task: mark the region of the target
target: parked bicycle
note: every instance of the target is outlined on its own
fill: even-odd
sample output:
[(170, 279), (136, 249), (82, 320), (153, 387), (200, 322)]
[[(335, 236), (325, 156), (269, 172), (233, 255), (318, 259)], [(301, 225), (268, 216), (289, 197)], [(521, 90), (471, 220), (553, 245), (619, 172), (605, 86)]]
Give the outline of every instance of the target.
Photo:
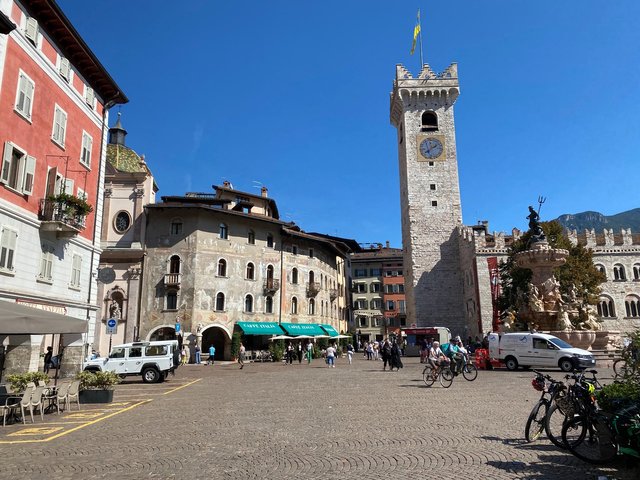
[(441, 385), (445, 388), (449, 388), (453, 382), (454, 376), (449, 364), (441, 365), (433, 368), (430, 364), (424, 367), (423, 374), (423, 380), (426, 386), (432, 386), (438, 378)]
[(531, 382), (534, 389), (541, 392), (540, 399), (533, 408), (527, 420), (525, 428), (525, 437), (528, 442), (532, 442), (538, 439), (544, 430), (548, 412), (556, 398), (565, 388), (564, 382), (554, 380), (548, 374), (547, 376), (536, 370), (532, 371), (537, 375)]
[(264, 362), (269, 362), (273, 361), (273, 357), (271, 352), (267, 350), (264, 350), (256, 352), (255, 361)]
[[(566, 376), (565, 380), (572, 379), (574, 383), (570, 385), (565, 385), (555, 393), (552, 403), (547, 413), (545, 420), (545, 432), (550, 441), (555, 445), (563, 449), (567, 448), (562, 439), (562, 430), (567, 423), (576, 415), (580, 414), (595, 405), (595, 399), (591, 392), (601, 388), (596, 376), (597, 370), (589, 370), (588, 372), (582, 371)], [(591, 374), (591, 378), (586, 376), (587, 372)]]
[(624, 454), (640, 458), (640, 406), (636, 404), (618, 410), (613, 414), (599, 411), (594, 407), (574, 417), (563, 427), (562, 436), (563, 442), (567, 445), (570, 452), (584, 461), (597, 464), (604, 463), (611, 460), (620, 454)]
[(636, 348), (632, 342), (623, 348), (620, 358), (614, 361), (613, 368), (616, 379), (620, 379), (629, 378), (635, 376), (640, 376), (640, 349)]

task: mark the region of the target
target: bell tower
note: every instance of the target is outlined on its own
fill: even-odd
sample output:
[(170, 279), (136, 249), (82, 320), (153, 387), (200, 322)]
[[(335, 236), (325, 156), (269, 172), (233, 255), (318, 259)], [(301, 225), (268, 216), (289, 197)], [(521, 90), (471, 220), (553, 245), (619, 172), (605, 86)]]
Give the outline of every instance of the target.
[(450, 328), (453, 334), (464, 334), (465, 323), (462, 278), (460, 266), (457, 227), (462, 226), (462, 219), (454, 125), (454, 104), (459, 94), (457, 64), (453, 63), (440, 74), (435, 74), (426, 63), (416, 79), (403, 65), (397, 65), (390, 101), (390, 121), (397, 129), (404, 266), (405, 270), (408, 323), (420, 326), (444, 326)]

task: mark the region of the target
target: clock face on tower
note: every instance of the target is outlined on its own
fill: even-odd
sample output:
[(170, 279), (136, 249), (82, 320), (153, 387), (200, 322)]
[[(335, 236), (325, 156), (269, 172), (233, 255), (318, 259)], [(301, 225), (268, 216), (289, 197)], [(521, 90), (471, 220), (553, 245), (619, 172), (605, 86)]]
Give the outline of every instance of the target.
[(427, 137), (422, 140), (419, 145), (419, 149), (420, 153), (424, 158), (429, 159), (437, 159), (442, 155), (443, 151), (443, 145), (441, 141), (437, 138), (433, 137)]

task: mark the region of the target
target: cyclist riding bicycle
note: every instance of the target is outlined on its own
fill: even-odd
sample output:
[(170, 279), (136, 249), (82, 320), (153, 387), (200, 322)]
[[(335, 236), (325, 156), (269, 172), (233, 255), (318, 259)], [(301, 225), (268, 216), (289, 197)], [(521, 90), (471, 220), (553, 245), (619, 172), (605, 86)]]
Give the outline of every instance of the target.
[(442, 365), (445, 365), (449, 363), (449, 359), (445, 355), (441, 349), (438, 341), (434, 341), (431, 348), (429, 349), (428, 360), (429, 364), (435, 369)]
[(460, 351), (458, 344), (462, 342), (461, 341), (460, 337), (455, 337), (454, 340), (449, 343), (443, 345), (442, 348), (443, 353), (449, 358), (454, 365), (453, 371), (454, 375), (458, 375), (462, 369), (464, 364), (464, 353)]

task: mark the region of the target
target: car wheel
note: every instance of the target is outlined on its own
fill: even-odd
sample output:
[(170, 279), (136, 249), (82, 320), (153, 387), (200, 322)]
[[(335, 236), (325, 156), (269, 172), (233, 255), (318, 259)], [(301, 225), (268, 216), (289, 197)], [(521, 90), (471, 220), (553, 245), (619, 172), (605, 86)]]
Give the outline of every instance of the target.
[(142, 373), (142, 376), (143, 382), (148, 383), (156, 383), (159, 381), (160, 377), (160, 373), (157, 369), (149, 367), (150, 368), (145, 368)]
[(505, 365), (508, 370), (513, 371), (517, 370), (518, 366), (518, 362), (516, 358), (512, 357), (508, 357), (505, 361)]
[(572, 359), (566, 358), (564, 358), (560, 360), (559, 365), (560, 369), (564, 372), (570, 372), (574, 370), (574, 363)]

